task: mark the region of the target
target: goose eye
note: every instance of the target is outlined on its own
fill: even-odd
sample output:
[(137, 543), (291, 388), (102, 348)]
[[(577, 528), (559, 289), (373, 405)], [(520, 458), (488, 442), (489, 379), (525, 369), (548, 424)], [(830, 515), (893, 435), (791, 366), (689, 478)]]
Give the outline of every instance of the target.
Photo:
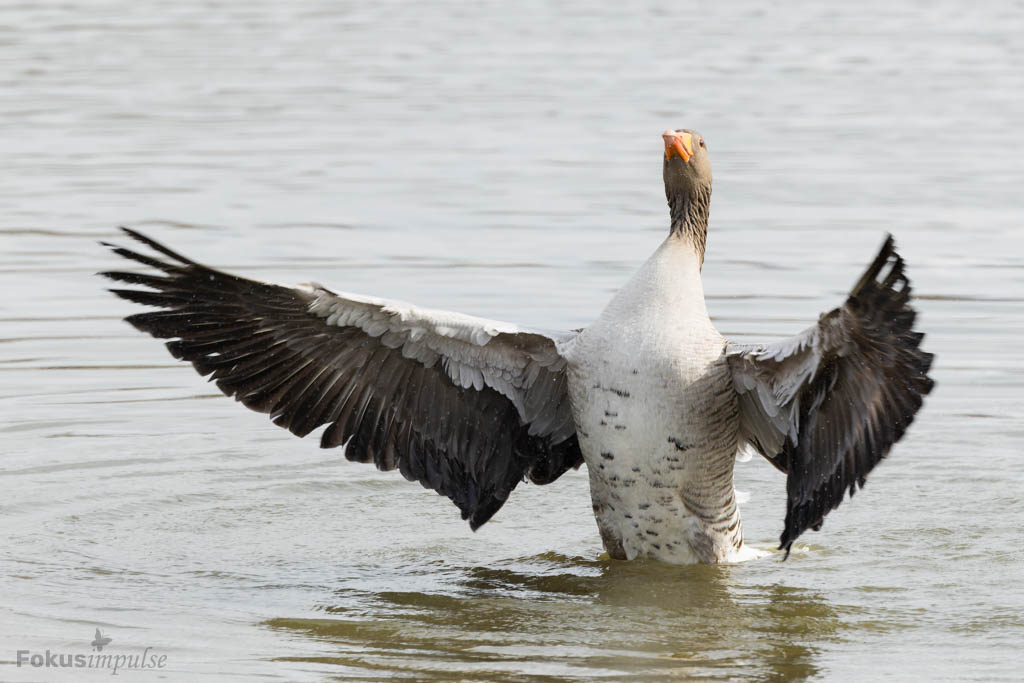
[(700, 147), (705, 147), (705, 143), (703, 139), (700, 139), (699, 144)]

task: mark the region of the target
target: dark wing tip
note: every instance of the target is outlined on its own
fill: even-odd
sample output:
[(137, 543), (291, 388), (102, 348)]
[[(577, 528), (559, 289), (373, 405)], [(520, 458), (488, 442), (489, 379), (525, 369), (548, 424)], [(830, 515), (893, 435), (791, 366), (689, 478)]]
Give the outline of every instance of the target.
[[(804, 531), (816, 527), (820, 529), (822, 517), (816, 512), (816, 508), (828, 507), (827, 503), (823, 505), (821, 499), (813, 499), (805, 503), (797, 505), (788, 504), (784, 528), (780, 538), (778, 549), (786, 551), (786, 558), (788, 558), (792, 545)], [(812, 516), (818, 519), (817, 523), (810, 521)], [(831, 508), (839, 505), (838, 501)]]
[[(161, 275), (113, 270), (100, 272), (96, 275), (115, 281), (132, 285), (140, 285), (148, 289), (112, 288), (108, 290), (116, 296), (138, 304), (171, 310), (178, 308), (194, 299), (194, 292), (189, 292), (189, 279), (197, 264), (155, 241), (136, 231), (121, 227), (126, 234), (177, 262), (166, 261), (105, 241), (99, 243), (123, 258), (160, 271)], [(138, 329), (156, 335), (150, 324), (151, 314), (138, 314), (124, 319)]]
[(127, 235), (133, 239), (142, 243), (156, 251), (165, 255), (184, 265), (199, 265), (193, 261), (174, 251), (162, 244), (138, 231), (122, 226), (119, 228)]
[(875, 282), (887, 263), (892, 262), (892, 268), (888, 277), (892, 279), (890, 286), (901, 278), (905, 280), (903, 260), (896, 251), (894, 237), (889, 233), (875, 258), (851, 290), (850, 297), (854, 298), (861, 294), (869, 284)]
[[(113, 253), (121, 257), (164, 272), (170, 274), (179, 274), (183, 268), (199, 265), (158, 242), (157, 242), (136, 231), (121, 227), (121, 229), (132, 238), (150, 247), (155, 251), (168, 257), (177, 263), (168, 262), (107, 241), (99, 241), (100, 245), (110, 249)], [(98, 275), (114, 279), (127, 274), (107, 271), (98, 273)]]

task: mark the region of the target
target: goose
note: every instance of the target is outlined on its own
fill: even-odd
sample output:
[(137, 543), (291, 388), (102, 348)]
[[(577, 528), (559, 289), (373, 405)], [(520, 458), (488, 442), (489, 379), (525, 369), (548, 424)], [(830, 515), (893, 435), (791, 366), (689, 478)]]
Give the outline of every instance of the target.
[(794, 542), (806, 529), (820, 530), (825, 516), (856, 490), (908, 428), (934, 384), (928, 373), (933, 357), (919, 348), (924, 334), (915, 331), (910, 284), (890, 234), (843, 304), (794, 337), (769, 343), (745, 344), (724, 339), (710, 320), (701, 283), (712, 185), (711, 165), (704, 137), (690, 128), (664, 131), (663, 177), (670, 217), (668, 236), (588, 328), (557, 333), (335, 290), (316, 283), (285, 286), (244, 278), (195, 262), (137, 231), (121, 228), (155, 255), (103, 242), (115, 253), (152, 270), (100, 273), (129, 287), (109, 290), (119, 297), (154, 309), (124, 318), (136, 329), (167, 341), (168, 350), (248, 408), (268, 414), (273, 423), (302, 437), (326, 425), (319, 437), (321, 448), (343, 446), (346, 459), (393, 470), (452, 500), (474, 531), (491, 519), (522, 480), (543, 486), (585, 463), (599, 535), (610, 559), (648, 558), (678, 564), (730, 562), (745, 550), (733, 475), (737, 454), (753, 448), (786, 476), (787, 504), (779, 545), (787, 558)]

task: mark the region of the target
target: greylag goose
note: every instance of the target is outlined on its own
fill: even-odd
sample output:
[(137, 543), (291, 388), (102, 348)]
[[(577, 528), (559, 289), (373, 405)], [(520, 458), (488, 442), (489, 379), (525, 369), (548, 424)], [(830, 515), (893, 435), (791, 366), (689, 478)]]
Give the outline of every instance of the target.
[(699, 132), (683, 129), (664, 132), (663, 175), (670, 216), (668, 236), (587, 329), (557, 333), (332, 290), (315, 282), (289, 287), (244, 278), (202, 265), (131, 229), (123, 231), (158, 254), (154, 256), (108, 244), (116, 254), (154, 269), (160, 274), (120, 271), (101, 274), (139, 288), (112, 289), (117, 296), (158, 309), (126, 317), (135, 328), (167, 341), (169, 351), (215, 382), (221, 391), (301, 437), (323, 426), (320, 447), (344, 446), (345, 458), (394, 470), (451, 499), (474, 531), (493, 517), (522, 479), (543, 485), (586, 463), (598, 531), (610, 558), (648, 557), (674, 563), (734, 561), (745, 547), (732, 477), (737, 452), (752, 447), (786, 475), (787, 507), (779, 548), (787, 553), (804, 530), (820, 528), (826, 515), (864, 483), (867, 475), (902, 436), (934, 384), (927, 374), (933, 356), (921, 350), (904, 264), (889, 236), (844, 303), (795, 337), (767, 344), (737, 344), (722, 337), (709, 319), (701, 283), (712, 181), (707, 145)]

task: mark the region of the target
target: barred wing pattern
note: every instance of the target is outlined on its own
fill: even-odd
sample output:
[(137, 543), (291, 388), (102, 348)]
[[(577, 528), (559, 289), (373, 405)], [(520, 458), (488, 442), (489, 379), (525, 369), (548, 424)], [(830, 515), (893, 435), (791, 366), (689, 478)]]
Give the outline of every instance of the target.
[(117, 296), (161, 310), (132, 315), (125, 319), (139, 330), (169, 340), (167, 347), (175, 357), (189, 362), (223, 391), (253, 410), (269, 414), (274, 423), (301, 437), (326, 424), (320, 441), (323, 448), (344, 445), (347, 459), (374, 463), (380, 470), (398, 469), (405, 477), (452, 499), (474, 530), (489, 520), (523, 478), (543, 485), (582, 463), (566, 387), (565, 364), (555, 345), (573, 334), (557, 336), (466, 315), (421, 309), (407, 304), (333, 292), (318, 284), (289, 287), (238, 277), (191, 261), (138, 232), (123, 228), (126, 234), (164, 256), (166, 261), (110, 244), (116, 254), (160, 271), (160, 275), (131, 272), (105, 272), (105, 277), (147, 289), (112, 289)]
[(847, 489), (852, 496), (870, 472), (902, 436), (935, 383), (927, 375), (933, 357), (919, 348), (923, 335), (912, 330), (916, 314), (908, 304), (912, 292), (902, 258), (895, 252), (893, 240), (889, 235), (877, 257), (853, 289), (844, 305), (822, 316), (817, 324), (799, 335), (773, 344), (749, 345), (729, 343), (727, 353), (740, 403), (740, 436), (787, 475), (787, 514), (779, 546), (789, 552), (793, 542), (808, 528), (819, 530), (825, 515), (840, 504)]

